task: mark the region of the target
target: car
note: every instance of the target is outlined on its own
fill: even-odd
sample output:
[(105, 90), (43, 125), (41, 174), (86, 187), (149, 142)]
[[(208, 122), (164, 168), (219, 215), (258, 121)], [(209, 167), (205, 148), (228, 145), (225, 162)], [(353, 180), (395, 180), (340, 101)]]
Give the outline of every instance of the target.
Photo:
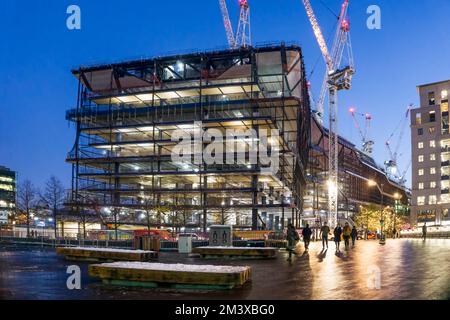
[(193, 233), (182, 233), (178, 234), (178, 239), (182, 237), (190, 237), (194, 240), (199, 240), (199, 236), (197, 234)]

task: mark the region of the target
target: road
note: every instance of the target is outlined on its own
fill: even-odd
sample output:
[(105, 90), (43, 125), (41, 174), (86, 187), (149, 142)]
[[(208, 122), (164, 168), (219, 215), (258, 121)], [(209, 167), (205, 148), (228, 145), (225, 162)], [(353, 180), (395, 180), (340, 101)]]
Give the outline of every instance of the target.
[[(252, 267), (252, 282), (243, 287), (227, 291), (189, 291), (161, 289), (128, 288), (105, 285), (87, 276), (87, 263), (69, 262), (56, 255), (53, 249), (5, 245), (0, 245), (0, 299), (253, 299), (257, 300), (272, 299), (306, 300), (313, 299), (342, 299), (347, 300), (370, 299), (450, 299), (450, 274), (447, 269), (450, 264), (450, 240), (431, 239), (424, 241), (417, 239), (404, 239), (394, 240), (388, 239), (387, 244), (383, 247), (375, 241), (358, 241), (356, 247), (347, 252), (335, 255), (334, 244), (330, 242), (330, 249), (322, 252), (320, 243), (311, 243), (310, 253), (305, 253), (302, 246), (298, 246), (298, 253), (291, 262), (287, 261), (287, 252), (280, 252), (275, 260), (204, 260), (174, 253), (162, 253), (159, 260), (163, 262), (232, 265), (248, 265)], [(72, 264), (78, 264), (82, 271), (82, 290), (68, 290), (66, 286), (66, 268)]]

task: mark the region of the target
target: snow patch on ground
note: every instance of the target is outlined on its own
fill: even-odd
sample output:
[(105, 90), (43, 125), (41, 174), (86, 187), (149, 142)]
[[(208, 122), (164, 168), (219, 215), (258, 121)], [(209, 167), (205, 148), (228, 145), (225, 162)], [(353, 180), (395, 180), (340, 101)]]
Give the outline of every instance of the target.
[(116, 268), (133, 269), (138, 269), (160, 271), (171, 271), (186, 272), (225, 273), (239, 273), (245, 271), (250, 267), (246, 266), (228, 266), (206, 265), (173, 264), (158, 263), (140, 262), (116, 262), (112, 263), (105, 263), (98, 265), (100, 266)]
[(65, 249), (78, 250), (88, 251), (105, 252), (111, 252), (130, 253), (151, 253), (155, 251), (134, 250), (123, 249), (107, 248), (87, 247), (64, 247)]

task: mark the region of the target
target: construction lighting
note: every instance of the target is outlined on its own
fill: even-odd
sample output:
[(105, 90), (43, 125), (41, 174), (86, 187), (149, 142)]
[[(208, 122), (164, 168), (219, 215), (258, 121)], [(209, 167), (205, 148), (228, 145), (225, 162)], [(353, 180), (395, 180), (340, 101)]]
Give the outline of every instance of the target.
[(368, 180), (368, 186), (371, 187), (375, 186), (378, 184), (373, 180)]

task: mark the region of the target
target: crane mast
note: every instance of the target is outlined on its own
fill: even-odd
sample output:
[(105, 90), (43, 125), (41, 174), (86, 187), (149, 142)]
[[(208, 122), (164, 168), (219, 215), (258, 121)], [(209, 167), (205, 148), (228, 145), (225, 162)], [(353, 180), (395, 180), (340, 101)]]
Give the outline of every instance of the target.
[(250, 17), (250, 8), (247, 0), (239, 0), (240, 14), (239, 20), (236, 37), (236, 41), (235, 46), (238, 47), (245, 47), (251, 45), (251, 40)]
[[(339, 24), (336, 33), (332, 49), (332, 54), (330, 54), (322, 32), (315, 15), (309, 0), (303, 0), (303, 4), (310, 22), (318, 44), (327, 67), (326, 83), (325, 88), (328, 88), (329, 101), (328, 110), (329, 120), (328, 159), (328, 218), (330, 225), (334, 227), (337, 223), (338, 219), (338, 190), (339, 186), (338, 175), (338, 151), (339, 146), (338, 141), (338, 98), (337, 93), (339, 90), (350, 89), (352, 77), (354, 73), (351, 46), (347, 46), (349, 57), (349, 66), (339, 69), (343, 53), (348, 40), (349, 24), (346, 18), (348, 7), (348, 0), (344, 0), (341, 10)], [(322, 109), (317, 111), (323, 115), (323, 102)]]
[(226, 0), (219, 0), (220, 7), (222, 15), (223, 21), (226, 33), (228, 44), (230, 48), (234, 48), (236, 45), (233, 29), (229, 16), (228, 9), (226, 4)]
[[(385, 169), (387, 174), (392, 178), (396, 180), (401, 184), (403, 184), (406, 182), (404, 177), (408, 168), (409, 170), (410, 163), (404, 172), (399, 172), (398, 164), (399, 150), (402, 143), (403, 138), (407, 123), (409, 118), (410, 112), (414, 107), (414, 104), (410, 104), (407, 109), (405, 116), (401, 121), (397, 128), (393, 131), (386, 142), (386, 146), (389, 156), (389, 160), (385, 161)], [(393, 150), (392, 146), (392, 140), (396, 133), (399, 129), (399, 134)]]
[[(373, 151), (374, 141), (370, 139), (369, 134), (370, 136), (370, 130), (372, 117), (369, 113), (364, 114), (356, 112), (355, 108), (351, 107), (349, 111), (353, 119), (355, 126), (358, 130), (359, 133), (362, 140), (362, 152), (370, 156), (371, 156)], [(364, 132), (362, 129), (356, 117), (357, 114), (365, 119), (365, 125)]]

